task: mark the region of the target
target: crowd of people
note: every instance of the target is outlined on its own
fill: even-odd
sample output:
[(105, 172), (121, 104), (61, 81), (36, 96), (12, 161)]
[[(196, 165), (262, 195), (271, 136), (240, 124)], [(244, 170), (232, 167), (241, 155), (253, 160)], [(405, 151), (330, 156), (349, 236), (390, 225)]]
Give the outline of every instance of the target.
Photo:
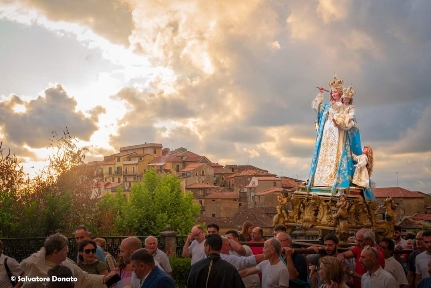
[[(280, 287), (359, 288), (390, 287), (417, 288), (431, 287), (431, 231), (419, 231), (416, 235), (408, 234), (405, 238), (401, 237), (401, 228), (396, 225), (393, 237), (381, 239), (377, 244), (373, 230), (363, 228), (356, 232), (353, 239), (357, 244), (351, 249), (342, 251), (338, 248), (339, 242), (335, 234), (327, 234), (320, 246), (313, 245), (304, 249), (294, 246), (294, 242), (284, 226), (274, 226), (273, 235), (265, 240), (262, 229), (246, 221), (241, 232), (230, 230), (221, 235), (218, 224), (208, 224), (206, 230), (199, 225), (193, 226), (183, 246), (182, 257), (191, 257), (191, 265), (186, 284), (189, 288), (235, 287), (258, 288)], [(91, 235), (85, 226), (79, 226), (74, 233), (78, 249), (68, 258), (69, 239), (60, 233), (48, 236), (40, 250), (19, 263), (14, 259), (3, 254), (3, 244), (0, 240), (0, 288), (21, 287), (107, 287), (118, 288), (175, 287), (168, 256), (158, 248), (157, 238), (152, 236), (147, 237), (143, 244), (139, 238), (133, 236), (125, 238), (119, 246), (120, 256), (118, 263), (106, 250), (106, 241), (102, 238), (91, 239)]]

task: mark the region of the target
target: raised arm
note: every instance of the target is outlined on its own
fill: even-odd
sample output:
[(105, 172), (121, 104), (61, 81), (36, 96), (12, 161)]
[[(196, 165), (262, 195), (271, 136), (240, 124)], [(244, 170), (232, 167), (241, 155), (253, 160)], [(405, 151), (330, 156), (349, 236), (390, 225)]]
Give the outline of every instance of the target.
[(190, 253), (189, 246), (193, 235), (191, 234), (193, 233), (189, 233), (189, 235), (188, 235), (184, 245), (183, 248), (182, 253), (182, 257), (185, 258), (190, 257)]
[(244, 248), (240, 243), (235, 241), (231, 239), (228, 239), (228, 242), (232, 250), (236, 252), (240, 255), (242, 256), (246, 256), (246, 252)]

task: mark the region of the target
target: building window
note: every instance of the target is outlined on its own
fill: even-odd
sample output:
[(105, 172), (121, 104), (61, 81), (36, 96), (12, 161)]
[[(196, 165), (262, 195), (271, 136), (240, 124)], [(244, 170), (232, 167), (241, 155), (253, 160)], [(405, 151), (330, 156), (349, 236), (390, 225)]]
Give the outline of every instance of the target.
[(156, 148), (153, 149), (153, 154), (156, 154)]
[(121, 158), (119, 157), (117, 157), (117, 162), (120, 162), (121, 160)]
[(132, 174), (135, 174), (135, 167), (132, 167)]
[(215, 213), (212, 213), (212, 217), (216, 217)]
[(112, 167), (109, 167), (109, 175), (113, 174), (112, 173)]
[(205, 171), (201, 171), (201, 175), (204, 176), (205, 176)]
[(176, 169), (176, 172), (179, 172), (179, 165), (177, 163), (176, 167), (175, 171)]
[(124, 171), (127, 176), (128, 173), (128, 168), (126, 166)]
[(197, 173), (196, 171), (195, 176), (198, 176), (198, 172)]
[(274, 187), (276, 187), (276, 181), (274, 181), (273, 184)]
[(121, 183), (121, 178), (119, 176), (117, 180), (118, 180), (118, 183)]

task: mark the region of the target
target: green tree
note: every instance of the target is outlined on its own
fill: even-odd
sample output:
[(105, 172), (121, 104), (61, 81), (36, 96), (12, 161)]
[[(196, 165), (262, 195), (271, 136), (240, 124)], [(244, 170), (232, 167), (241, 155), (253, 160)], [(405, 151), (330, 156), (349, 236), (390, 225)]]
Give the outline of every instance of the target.
[(169, 223), (176, 232), (183, 233), (188, 232), (195, 222), (200, 212), (200, 206), (194, 202), (192, 195), (184, 192), (181, 187), (180, 181), (176, 175), (168, 174), (159, 174), (154, 170), (149, 170), (144, 174), (143, 181), (137, 183), (131, 188), (130, 197), (121, 208), (121, 215), (118, 215), (117, 224), (121, 227), (120, 232), (138, 235), (155, 235), (164, 230)]

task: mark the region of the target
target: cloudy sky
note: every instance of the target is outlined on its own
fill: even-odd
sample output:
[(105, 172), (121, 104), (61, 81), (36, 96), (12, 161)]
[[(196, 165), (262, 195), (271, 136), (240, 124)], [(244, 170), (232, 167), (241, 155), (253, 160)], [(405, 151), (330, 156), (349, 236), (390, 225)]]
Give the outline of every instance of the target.
[(28, 170), (45, 159), (52, 131), (62, 132), (66, 128), (85, 145), (90, 147), (90, 159), (100, 159), (124, 146), (150, 142), (162, 143), (164, 147), (174, 148), (183, 147), (222, 164), (252, 164), (279, 175), (307, 179), (315, 138), (315, 113), (309, 106), (317, 91), (316, 85), (327, 85), (334, 72), (348, 84), (353, 83), (356, 92), (354, 104), (363, 144), (372, 146), (375, 154), (375, 171), (373, 177), (378, 187), (399, 186), (412, 190), (431, 192), (431, 130), (428, 126), (431, 119), (431, 0), (403, 1), (344, 0), (296, 1), (270, 0), (168, 0), (164, 1), (148, 0), (0, 0), (0, 140), (20, 157)]

